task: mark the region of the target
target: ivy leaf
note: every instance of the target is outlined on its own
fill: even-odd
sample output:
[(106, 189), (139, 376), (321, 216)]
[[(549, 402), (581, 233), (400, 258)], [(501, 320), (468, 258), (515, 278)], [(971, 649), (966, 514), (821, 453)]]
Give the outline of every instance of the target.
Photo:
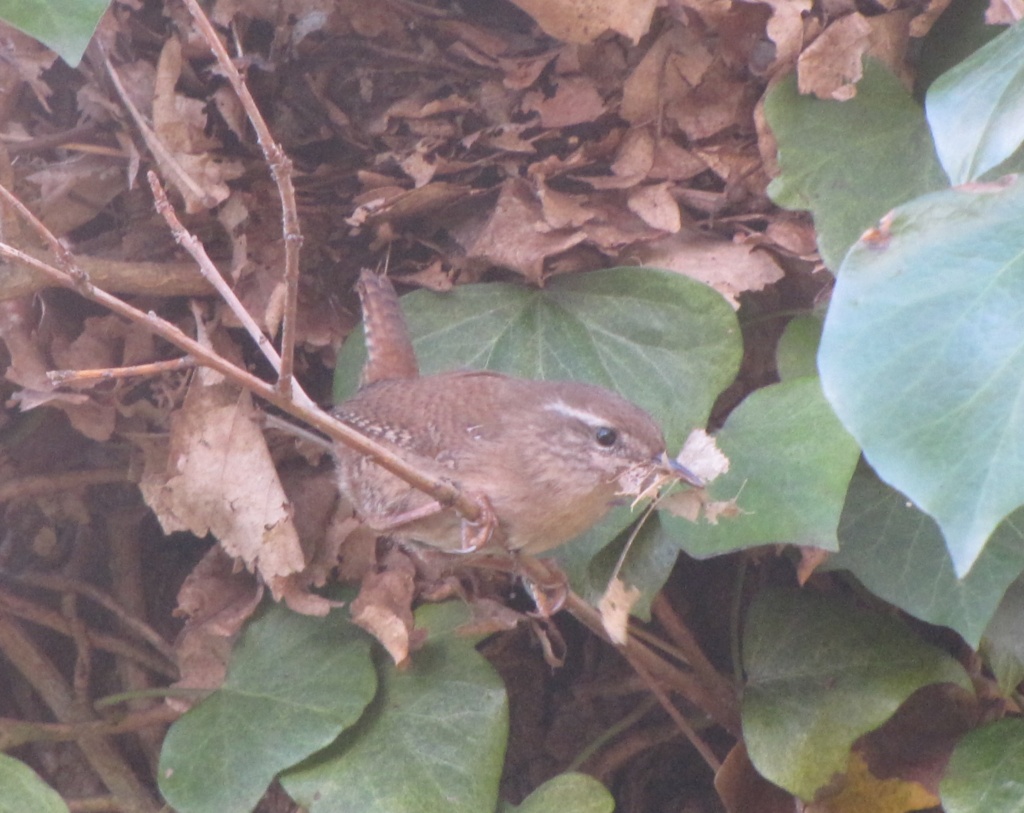
[(844, 260), (826, 319), (818, 360), (825, 394), (879, 476), (907, 496), (939, 523), (958, 576), (967, 574), (995, 527), (1024, 501), (1024, 415), (1019, 408), (1024, 390), (1024, 258), (1023, 179), (951, 190), (927, 195), (897, 209), (875, 240), (859, 242)]
[(801, 377), (753, 391), (730, 415), (715, 440), (730, 462), (730, 470), (709, 484), (708, 493), (711, 501), (734, 501), (739, 515), (719, 518), (714, 525), (703, 519), (695, 523), (662, 513), (665, 526), (687, 553), (700, 558), (770, 543), (787, 543), (813, 546), (829, 550), (837, 550), (836, 532), (847, 488), (860, 452), (825, 400), (817, 377)]
[(743, 640), (743, 661), (748, 680), (743, 694), (742, 719), (744, 738), (752, 763), (765, 778), (807, 801), (836, 774), (846, 770), (850, 748), (855, 739), (885, 722), (914, 691), (928, 684), (950, 682), (970, 691), (972, 683), (961, 665), (941, 650), (924, 643), (893, 616), (860, 609), (835, 594), (826, 597), (794, 590), (770, 590), (759, 594), (751, 605)]
[(72, 68), (77, 67), (100, 20), (108, 5), (107, 0), (0, 0), (0, 18), (38, 40), (61, 56)]
[(43, 781), (27, 764), (0, 752), (0, 813), (24, 813), (28, 811), (35, 813), (68, 813), (68, 808), (57, 792)]
[(161, 792), (178, 813), (248, 813), (257, 804), (276, 774), (322, 748), (357, 721), (376, 692), (376, 677), (370, 655), (370, 640), (337, 609), (325, 618), (305, 617), (276, 604), (249, 624), (233, 652), (229, 671), (223, 686), (173, 724), (163, 744), (158, 775)]
[(765, 116), (777, 140), (781, 173), (769, 186), (769, 195), (780, 207), (811, 210), (815, 223), (821, 255), (829, 269), (837, 269), (848, 249), (864, 231), (895, 206), (919, 195), (948, 185), (938, 161), (921, 108), (891, 73), (873, 60), (867, 60), (855, 98), (843, 102), (822, 100), (798, 94), (795, 75), (778, 83), (765, 96)]
[(586, 774), (574, 773), (566, 773), (552, 778), (539, 787), (518, 806), (503, 804), (498, 813), (613, 813), (615, 806), (614, 800), (605, 787), (599, 782)]
[(1024, 808), (1024, 769), (1024, 721), (1017, 719), (1005, 719), (982, 727), (967, 734), (955, 748), (940, 785), (940, 793), (943, 809), (947, 813), (1020, 813)]
[(958, 185), (976, 180), (1011, 157), (1019, 148), (1024, 138), (1024, 65), (1020, 58), (1024, 44), (1024, 26), (1017, 24), (1003, 32), (938, 78), (929, 89), (926, 98), (926, 114), (934, 136), (937, 153), (953, 185)]
[(495, 810), (508, 729), (507, 699), (502, 681), (469, 640), (456, 636), (454, 628), (469, 618), (465, 606), (453, 602), (422, 607), (416, 614), (416, 625), (430, 633), (426, 645), (415, 652), (408, 669), (399, 670), (389, 662), (380, 664), (380, 692), (360, 724), (334, 744), (280, 777), (284, 789), (311, 813), (338, 811), (386, 811), (390, 813), (476, 813)]
[(840, 551), (825, 564), (826, 569), (846, 569), (874, 594), (922, 620), (954, 629), (973, 647), (977, 647), (1007, 588), (1024, 569), (1024, 511), (1018, 512), (1000, 524), (970, 573), (958, 580), (938, 525), (899, 492), (882, 482), (867, 465), (862, 465), (853, 477), (839, 527)]

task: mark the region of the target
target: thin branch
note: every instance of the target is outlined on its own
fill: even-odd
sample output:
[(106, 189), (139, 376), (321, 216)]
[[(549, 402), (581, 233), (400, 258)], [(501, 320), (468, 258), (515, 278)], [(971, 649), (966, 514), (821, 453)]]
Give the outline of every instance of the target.
[(690, 723), (672, 703), (669, 697), (655, 679), (651, 676), (640, 662), (628, 650), (624, 649), (623, 653), (630, 665), (645, 682), (648, 688), (659, 702), (663, 709), (691, 743), (708, 766), (717, 774), (721, 767), (721, 762), (708, 746), (698, 735)]
[[(384, 445), (333, 418), (317, 408), (297, 403), (278, 389), (220, 356), (153, 312), (144, 313), (126, 302), (94, 286), (75, 264), (73, 256), (61, 246), (63, 262), (68, 263), (70, 270), (64, 271), (39, 260), (0, 241), (0, 256), (9, 257), (45, 273), (59, 285), (76, 291), (88, 299), (135, 323), (140, 324), (186, 353), (192, 355), (198, 363), (224, 375), (228, 380), (332, 438), (371, 458), (374, 462), (445, 506), (450, 506), (471, 523), (481, 517), (481, 507), (472, 499), (463, 494), (453, 483), (431, 477), (420, 471)], [(21, 212), (27, 211), (23, 204), (0, 184), (0, 197)], [(40, 222), (46, 241), (57, 241)], [(29, 222), (39, 223), (34, 217)]]
[(115, 483), (131, 482), (132, 478), (126, 468), (102, 469), (68, 472), (59, 474), (28, 476), (16, 479), (0, 484), (0, 504), (16, 499), (23, 499), (43, 495), (64, 493), (71, 490), (96, 485)]
[(278, 379), (278, 391), (286, 397), (290, 394), (293, 383), (293, 370), (295, 343), (299, 269), (299, 253), (302, 241), (292, 176), (292, 163), (282, 148), (274, 139), (267, 124), (236, 67), (212, 24), (196, 0), (184, 0), (195, 23), (217, 60), (219, 66), (231, 84), (254, 128), (257, 138), (278, 188), (282, 211), (282, 229), (285, 251), (285, 299), (282, 322), (281, 347), (281, 366)]
[(91, 584), (59, 575), (42, 573), (26, 573), (15, 577), (16, 581), (23, 584), (57, 592), (73, 592), (81, 595), (100, 605), (118, 618), (122, 624), (163, 655), (169, 662), (174, 663), (177, 656), (173, 647), (148, 625), (137, 619), (120, 605), (115, 599)]
[(47, 378), (55, 385), (64, 385), (76, 383), (94, 382), (133, 377), (147, 377), (191, 368), (196, 365), (195, 359), (187, 355), (177, 358), (168, 360), (115, 368), (103, 368), (79, 370), (65, 370), (47, 371)]
[(132, 101), (108, 56), (104, 52), (104, 63), (113, 84), (147, 146), (157, 163), (168, 178), (172, 180), (183, 196), (199, 203), (205, 208), (213, 208), (218, 202), (201, 188), (175, 158), (148, 124), (141, 113)]
[[(38, 650), (18, 624), (0, 613), (0, 649), (6, 658), (34, 688), (59, 721), (66, 723), (81, 723), (86, 721), (88, 712), (76, 703), (67, 684), (54, 664)], [(106, 786), (117, 798), (123, 809), (145, 813), (158, 813), (160, 806), (136, 776), (112, 742), (105, 737), (89, 733), (82, 736), (78, 742), (84, 757)]]
[[(631, 664), (640, 664), (648, 674), (681, 694), (729, 732), (738, 734), (740, 730), (739, 717), (734, 694), (723, 697), (707, 688), (691, 674), (669, 663), (633, 635), (629, 636), (625, 645), (621, 646), (611, 641), (605, 629), (599, 612), (571, 590), (567, 590), (563, 607), (581, 623), (601, 638), (615, 646)], [(542, 561), (528, 555), (519, 555), (512, 567), (541, 584), (550, 583), (552, 578), (551, 573)], [(495, 563), (483, 563), (483, 567), (492, 567)]]
[[(94, 648), (132, 661), (169, 681), (179, 680), (180, 676), (173, 660), (168, 661), (134, 644), (107, 634), (90, 630), (88, 634)], [(58, 612), (51, 609), (42, 607), (25, 598), (0, 590), (0, 611), (67, 636), (72, 634), (66, 619)]]
[[(201, 242), (182, 225), (167, 197), (164, 189), (155, 173), (149, 170), (147, 178), (154, 196), (156, 208), (169, 227), (177, 243), (187, 250), (196, 262), (202, 275), (214, 288), (246, 329), (260, 350), (276, 372), (281, 376), (283, 363), (281, 358), (255, 320), (235, 294), (207, 254)], [(296, 401), (312, 407), (314, 403), (299, 386), (295, 385)]]

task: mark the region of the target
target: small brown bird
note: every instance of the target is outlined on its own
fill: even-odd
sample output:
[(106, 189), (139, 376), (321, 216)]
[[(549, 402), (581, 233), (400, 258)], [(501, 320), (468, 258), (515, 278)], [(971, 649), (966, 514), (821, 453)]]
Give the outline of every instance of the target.
[[(347, 446), (335, 446), (336, 466), (341, 491), (352, 502), (358, 514), (375, 531), (449, 550), (471, 550), (481, 545), (537, 553), (569, 541), (597, 523), (624, 494), (636, 494), (660, 476), (699, 485), (701, 480), (666, 455), (664, 435), (650, 415), (619, 395), (604, 388), (572, 381), (537, 381), (488, 372), (452, 372), (417, 378), (414, 359), (381, 365), (379, 351), (374, 351), (364, 373), (364, 384), (356, 394), (333, 409), (334, 417), (391, 447), (407, 461), (434, 478), (452, 481), (491, 511), (479, 528), (468, 528), (459, 515)], [(365, 271), (359, 284), (368, 318), (380, 304), (366, 301), (381, 296), (389, 318), (400, 312), (391, 283), (367, 279)], [(375, 345), (395, 332), (395, 347), (412, 349), (403, 324), (368, 329)], [(388, 368), (405, 377), (386, 378)]]

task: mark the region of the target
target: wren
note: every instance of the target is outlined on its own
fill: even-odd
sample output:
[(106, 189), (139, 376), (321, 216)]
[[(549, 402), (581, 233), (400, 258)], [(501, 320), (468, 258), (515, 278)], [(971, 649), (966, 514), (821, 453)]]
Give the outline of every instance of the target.
[(482, 547), (538, 553), (569, 541), (595, 525), (626, 492), (635, 494), (658, 477), (677, 479), (699, 487), (702, 481), (668, 456), (662, 430), (647, 412), (610, 390), (578, 382), (530, 380), (489, 372), (450, 372), (420, 377), (393, 286), (387, 279), (364, 270), (359, 285), (370, 354), (358, 392), (331, 410), (335, 418), (388, 446), (425, 473), (452, 482), (487, 508), (477, 528), (470, 527), (458, 514), (346, 446), (335, 446), (338, 485), (367, 526), (380, 533), (448, 550), (463, 551)]

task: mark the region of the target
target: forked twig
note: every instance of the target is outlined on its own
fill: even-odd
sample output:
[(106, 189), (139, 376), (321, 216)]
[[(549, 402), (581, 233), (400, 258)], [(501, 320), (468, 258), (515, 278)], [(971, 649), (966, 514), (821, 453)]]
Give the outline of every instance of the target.
[[(165, 191), (154, 171), (148, 171), (147, 178), (154, 196), (156, 208), (169, 227), (177, 243), (187, 250), (196, 262), (203, 276), (207, 279), (245, 328), (280, 378), (283, 368), (283, 361), (262, 330), (225, 280), (210, 258), (201, 242), (182, 225), (166, 195)], [(313, 407), (313, 402), (297, 384), (293, 384), (294, 394), (298, 402)]]
[(281, 363), (277, 386), (282, 395), (289, 396), (292, 387), (293, 378), (299, 269), (299, 252), (302, 241), (292, 176), (292, 162), (273, 137), (248, 88), (226, 50), (211, 22), (203, 11), (197, 0), (184, 0), (195, 23), (217, 60), (219, 67), (230, 82), (252, 125), (279, 192), (282, 211), (282, 232), (285, 250), (285, 267), (284, 271), (285, 293), (281, 333)]
[(37, 259), (5, 243), (0, 242), (0, 256), (11, 258), (47, 275), (58, 285), (73, 290), (132, 322), (143, 326), (194, 358), (197, 363), (219, 372), (227, 379), (319, 431), (369, 457), (379, 465), (446, 506), (451, 506), (470, 522), (476, 521), (481, 515), (481, 507), (451, 483), (430, 477), (377, 441), (338, 421), (314, 406), (298, 403), (290, 396), (214, 352), (153, 312), (145, 313), (121, 299), (94, 286), (77, 264), (73, 256), (41, 222), (8, 190), (0, 184), (0, 197), (17, 211), (59, 254), (58, 258), (64, 270)]

